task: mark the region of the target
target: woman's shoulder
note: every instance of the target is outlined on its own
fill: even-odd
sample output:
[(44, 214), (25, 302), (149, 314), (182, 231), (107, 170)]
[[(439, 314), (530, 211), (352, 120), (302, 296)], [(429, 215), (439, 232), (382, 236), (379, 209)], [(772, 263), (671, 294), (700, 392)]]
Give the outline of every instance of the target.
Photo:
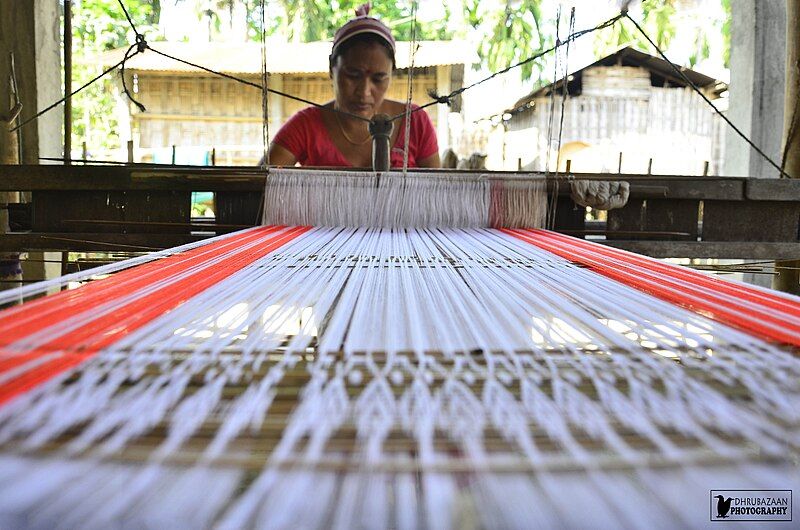
[[(403, 102), (395, 100), (386, 99), (384, 102), (384, 109), (386, 113), (392, 116), (395, 116), (405, 112), (406, 110), (406, 102)], [(412, 103), (410, 108), (415, 109), (419, 107), (419, 105)]]
[(310, 106), (300, 110), (295, 113), (293, 117), (303, 120), (319, 121), (321, 118), (321, 108), (314, 106)]
[(311, 106), (300, 110), (294, 113), (283, 125), (280, 130), (281, 133), (307, 134), (318, 129), (323, 126), (320, 108)]

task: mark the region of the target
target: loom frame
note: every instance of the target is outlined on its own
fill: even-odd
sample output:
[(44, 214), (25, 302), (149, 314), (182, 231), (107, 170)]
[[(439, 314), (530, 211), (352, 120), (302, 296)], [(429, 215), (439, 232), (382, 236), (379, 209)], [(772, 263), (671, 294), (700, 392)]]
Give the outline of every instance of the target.
[[(159, 166), (142, 164), (117, 165), (0, 165), (0, 191), (28, 191), (29, 202), (8, 207), (13, 231), (0, 235), (0, 251), (100, 251), (167, 248), (256, 224), (265, 180), (262, 168), (236, 167)], [(631, 197), (626, 207), (608, 212), (608, 222), (585, 221), (585, 210), (570, 200), (566, 178), (549, 181), (550, 194), (558, 197), (554, 230), (575, 236), (605, 235), (604, 244), (654, 257), (761, 259), (793, 259), (800, 256), (800, 180), (743, 177), (583, 173), (569, 176), (579, 179), (625, 180), (631, 182)], [(214, 224), (191, 219), (190, 200), (192, 191), (210, 191), (216, 194), (217, 216)], [(545, 177), (544, 173), (504, 171), (484, 173), (490, 178), (507, 179)], [(477, 172), (446, 169), (423, 171), (451, 175), (473, 175)]]

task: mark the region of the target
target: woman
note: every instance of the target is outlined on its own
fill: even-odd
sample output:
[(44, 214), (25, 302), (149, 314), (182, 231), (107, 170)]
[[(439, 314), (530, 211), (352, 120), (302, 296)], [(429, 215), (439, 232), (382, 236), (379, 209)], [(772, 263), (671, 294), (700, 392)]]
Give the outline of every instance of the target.
[[(346, 23), (335, 34), (329, 65), (335, 99), (325, 105), (326, 109), (339, 110), (368, 119), (380, 113), (394, 116), (405, 112), (405, 104), (385, 98), (395, 66), (395, 42), (388, 27), (377, 19), (368, 16), (369, 5), (365, 4), (355, 11), (357, 16)], [(370, 167), (372, 163), (372, 144), (367, 121), (345, 114), (315, 107), (309, 107), (295, 114), (278, 132), (270, 146), (270, 164), (289, 166), (299, 162), (302, 166), (343, 166)], [(428, 115), (422, 110), (411, 114), (408, 161), (408, 167), (440, 167), (438, 147), (434, 128)], [(403, 167), (405, 119), (395, 120), (391, 140), (391, 167)]]

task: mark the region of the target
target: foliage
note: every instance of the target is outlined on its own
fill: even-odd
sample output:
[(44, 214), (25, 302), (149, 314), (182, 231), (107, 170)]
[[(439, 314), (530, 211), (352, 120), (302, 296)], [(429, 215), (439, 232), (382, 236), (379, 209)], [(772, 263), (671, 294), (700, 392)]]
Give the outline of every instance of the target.
[[(670, 42), (677, 32), (677, 27), (675, 23), (676, 5), (680, 0), (665, 0), (659, 1), (643, 2), (642, 7), (642, 19), (640, 24), (646, 33), (655, 41), (659, 48), (663, 50), (668, 47)], [(596, 56), (603, 56), (620, 48), (627, 45), (651, 53), (656, 52), (644, 37), (628, 19), (622, 19), (611, 28), (597, 34), (595, 42)]]
[[(694, 41), (694, 49), (688, 58), (689, 65), (693, 67), (702, 61), (709, 58), (712, 52), (712, 47), (709, 38), (709, 25), (722, 35), (722, 56), (724, 67), (729, 67), (730, 46), (731, 0), (718, 0), (722, 11), (722, 18), (710, 21), (698, 18), (696, 14), (692, 14), (691, 8), (703, 4), (697, 0), (664, 0), (660, 1), (650, 0), (642, 3), (642, 20), (640, 24), (662, 50), (666, 50), (681, 28), (682, 35), (688, 33)], [(650, 53), (656, 52), (629, 20), (622, 20), (611, 29), (597, 35), (595, 45), (597, 56), (602, 56), (623, 46), (631, 46)]]
[[(365, 2), (362, 0), (341, 0), (334, 2), (319, 0), (279, 0), (285, 19), (288, 39), (305, 42), (331, 39), (337, 29), (353, 16), (356, 8)], [(421, 40), (446, 39), (452, 36), (445, 28), (444, 24), (434, 24), (417, 21), (416, 28), (413, 28), (413, 6), (411, 2), (396, 3), (392, 2), (376, 2), (371, 9), (370, 14), (380, 18), (390, 26), (397, 40), (412, 41), (412, 31), (416, 33), (416, 39)]]
[[(128, 45), (134, 41), (134, 34), (119, 4), (108, 0), (75, 0), (72, 7), (73, 63), (72, 85), (74, 90), (102, 72), (103, 68), (97, 59), (99, 53)], [(73, 126), (71, 133), (93, 149), (105, 150), (119, 147), (118, 124), (114, 111), (114, 102), (112, 87), (116, 80), (111, 74), (106, 76), (82, 91), (72, 99)], [(160, 8), (159, 0), (126, 0), (125, 5), (140, 32), (150, 31)]]
[[(542, 50), (549, 39), (542, 30), (542, 21), (541, 0), (524, 0), (514, 3), (508, 2), (500, 9), (482, 8), (479, 0), (464, 0), (464, 15), (469, 25), (483, 34), (478, 50), (478, 54), (482, 64), (492, 71), (497, 71), (533, 55)], [(520, 67), (520, 74), (525, 81), (530, 78), (535, 67), (541, 69), (541, 63), (531, 62)]]
[(721, 0), (721, 4), (724, 12), (724, 20), (721, 26), (721, 30), (723, 39), (723, 58), (725, 68), (730, 68), (731, 29), (731, 22), (732, 18), (731, 5), (731, 0)]
[[(498, 70), (536, 53), (543, 47), (547, 39), (541, 30), (541, 0), (524, 0), (513, 2), (490, 2), (491, 6), (486, 8), (487, 2), (478, 0), (462, 0), (464, 18), (471, 27), (483, 33), (477, 52), (483, 65), (492, 70)], [(340, 0), (336, 2), (321, 0), (278, 0), (280, 9), (272, 9), (270, 19), (281, 21), (266, 30), (272, 34), (283, 29), (288, 39), (303, 42), (332, 39), (336, 29), (352, 17), (355, 10), (365, 0)], [(428, 22), (418, 20), (414, 29), (412, 1), (400, 2), (375, 2), (370, 12), (390, 25), (396, 38), (402, 41), (411, 41), (413, 31), (417, 40), (440, 40), (453, 38), (453, 32), (447, 29), (446, 21), (451, 16), (448, 3), (444, 4), (445, 20)], [(253, 35), (260, 39), (260, 15), (250, 19)], [(534, 65), (527, 64), (520, 69), (524, 79), (531, 77)], [(259, 0), (248, 0), (257, 5)]]

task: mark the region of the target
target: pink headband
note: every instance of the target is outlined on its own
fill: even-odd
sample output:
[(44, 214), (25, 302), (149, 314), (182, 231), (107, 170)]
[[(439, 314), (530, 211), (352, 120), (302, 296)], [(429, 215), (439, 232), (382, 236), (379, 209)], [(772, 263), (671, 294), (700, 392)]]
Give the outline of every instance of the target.
[(337, 30), (334, 36), (331, 55), (334, 55), (338, 46), (349, 39), (359, 34), (370, 33), (377, 35), (387, 42), (390, 46), (393, 53), (396, 51), (395, 41), (388, 27), (376, 18), (368, 16), (371, 5), (367, 3), (356, 9), (356, 17), (350, 20)]

